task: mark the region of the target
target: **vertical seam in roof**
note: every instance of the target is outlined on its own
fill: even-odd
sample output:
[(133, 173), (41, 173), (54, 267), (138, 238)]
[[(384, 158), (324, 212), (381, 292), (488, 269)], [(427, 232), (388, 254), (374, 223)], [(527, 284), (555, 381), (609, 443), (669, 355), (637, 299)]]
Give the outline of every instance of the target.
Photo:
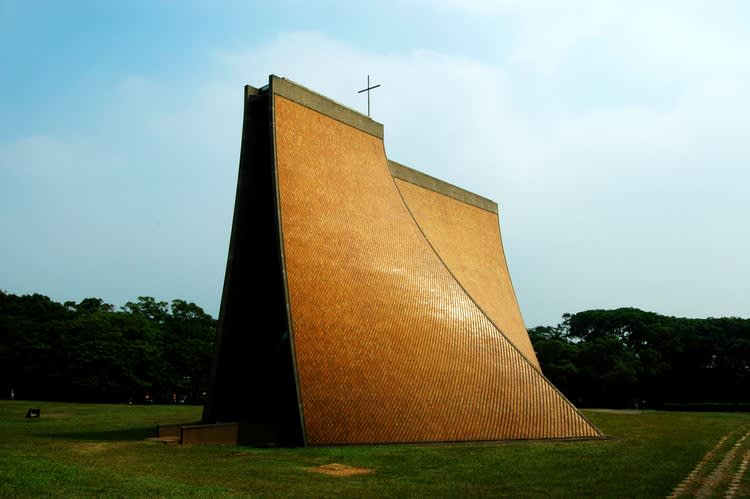
[[(541, 376), (541, 377), (563, 400), (567, 404), (596, 431), (599, 435), (603, 436), (602, 432), (586, 418), (570, 400), (543, 374), (541, 370), (534, 365), (506, 335), (502, 330), (489, 316), (465, 288), (450, 269), (424, 232), (403, 196), (387, 164), (388, 160), (386, 155), (386, 166), (394, 187), (413, 222), (439, 261), (463, 292), (489, 322), (522, 358), (524, 362)], [(383, 151), (385, 157), (385, 146), (383, 142)]]

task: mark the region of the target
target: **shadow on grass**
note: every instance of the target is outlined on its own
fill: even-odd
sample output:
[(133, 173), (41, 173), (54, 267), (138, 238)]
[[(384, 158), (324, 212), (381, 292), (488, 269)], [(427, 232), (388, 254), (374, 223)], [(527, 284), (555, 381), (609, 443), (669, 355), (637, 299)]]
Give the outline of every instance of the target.
[(76, 432), (47, 434), (46, 436), (52, 438), (80, 440), (118, 441), (131, 441), (142, 440), (157, 436), (156, 431), (156, 426), (139, 427), (106, 431)]

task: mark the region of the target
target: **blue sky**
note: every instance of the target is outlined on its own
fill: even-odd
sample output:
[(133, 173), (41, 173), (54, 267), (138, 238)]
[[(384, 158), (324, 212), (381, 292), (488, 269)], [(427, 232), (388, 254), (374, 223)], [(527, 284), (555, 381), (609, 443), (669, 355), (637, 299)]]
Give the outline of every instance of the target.
[(510, 271), (527, 326), (556, 324), (563, 313), (626, 306), (686, 317), (750, 316), (749, 158), (750, 4), (740, 1), (455, 1), (451, 0), (215, 2), (169, 1), (131, 2), (0, 1), (0, 289), (17, 294), (38, 292), (60, 301), (97, 296), (117, 306), (145, 294), (162, 300), (187, 299), (217, 316), (226, 259), (239, 154), (243, 85), (263, 86), (271, 73), (286, 77), (365, 113), (368, 101), (361, 93), (368, 74), (379, 87), (372, 95), (372, 117), (383, 124), (388, 157), (497, 201)]

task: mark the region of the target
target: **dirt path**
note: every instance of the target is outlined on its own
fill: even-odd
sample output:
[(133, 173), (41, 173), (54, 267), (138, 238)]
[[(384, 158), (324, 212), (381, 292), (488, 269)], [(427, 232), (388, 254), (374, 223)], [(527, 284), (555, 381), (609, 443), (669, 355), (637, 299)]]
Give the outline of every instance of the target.
[(742, 483), (750, 462), (750, 430), (742, 428), (724, 435), (713, 448), (708, 451), (690, 472), (667, 497), (673, 499), (685, 497), (698, 498), (719, 497), (730, 498), (746, 496), (748, 487)]

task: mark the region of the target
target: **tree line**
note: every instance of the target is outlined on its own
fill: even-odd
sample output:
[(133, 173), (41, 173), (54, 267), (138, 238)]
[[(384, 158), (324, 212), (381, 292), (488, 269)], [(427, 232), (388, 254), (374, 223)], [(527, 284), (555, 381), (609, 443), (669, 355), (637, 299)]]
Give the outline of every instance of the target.
[(701, 404), (710, 407), (750, 408), (750, 320), (735, 317), (698, 319), (666, 316), (633, 308), (620, 308), (613, 310), (591, 310), (562, 316), (563, 321), (555, 327), (546, 326), (531, 328), (529, 333), (543, 372), (554, 385), (576, 405), (584, 407), (618, 407), (683, 408), (697, 407)]
[(207, 388), (215, 331), (216, 321), (195, 304), (178, 299), (166, 303), (144, 295), (118, 309), (98, 298), (86, 298), (77, 303), (69, 301), (60, 304), (41, 294), (19, 296), (0, 291), (0, 387), (3, 391), (0, 398), (14, 397), (21, 399), (118, 402), (170, 402), (203, 403)]
[[(204, 403), (206, 394), (217, 321), (194, 303), (176, 299), (168, 303), (144, 295), (118, 309), (96, 297), (58, 303), (40, 294), (18, 296), (0, 291), (0, 398), (7, 398), (12, 390), (16, 398), (39, 400), (165, 402)], [(717, 403), (750, 407), (750, 319), (726, 318), (693, 319), (670, 317), (633, 308), (591, 310), (563, 315), (560, 325), (535, 327), (528, 331), (543, 373), (573, 404), (583, 407), (674, 407), (678, 404)]]

